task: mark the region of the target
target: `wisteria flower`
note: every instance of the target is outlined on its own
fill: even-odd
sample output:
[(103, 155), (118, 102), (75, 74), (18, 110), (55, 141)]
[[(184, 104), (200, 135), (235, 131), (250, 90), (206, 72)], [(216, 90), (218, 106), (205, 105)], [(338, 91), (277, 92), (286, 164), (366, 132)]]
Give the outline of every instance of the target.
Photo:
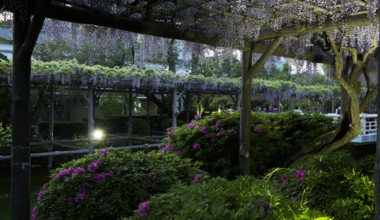
[(304, 170), (304, 172), (301, 167), (298, 171), (297, 169), (295, 174), (298, 179), (303, 179), (307, 171), (308, 170)]
[(139, 207), (139, 213), (138, 213), (140, 217), (147, 216), (148, 216), (149, 206), (150, 202), (149, 201), (147, 202), (141, 203)]
[(177, 151), (175, 154), (176, 156), (180, 156), (181, 155), (181, 151)]
[(200, 148), (200, 144), (198, 143), (196, 143), (191, 146), (193, 146), (193, 150), (194, 149)]
[(259, 127), (254, 127), (254, 131), (261, 131), (261, 127), (257, 126)]
[(194, 182), (195, 182), (199, 183), (205, 181), (201, 179), (202, 174), (197, 174), (194, 178)]
[(68, 205), (72, 206), (75, 205), (74, 200), (75, 202), (74, 198), (70, 197), (68, 197), (67, 202), (68, 200)]
[(284, 176), (283, 176), (280, 178), (283, 183), (286, 182), (286, 178), (285, 180)]
[(191, 123), (189, 123), (188, 126), (189, 129), (193, 129), (191, 128), (195, 127), (195, 125)]

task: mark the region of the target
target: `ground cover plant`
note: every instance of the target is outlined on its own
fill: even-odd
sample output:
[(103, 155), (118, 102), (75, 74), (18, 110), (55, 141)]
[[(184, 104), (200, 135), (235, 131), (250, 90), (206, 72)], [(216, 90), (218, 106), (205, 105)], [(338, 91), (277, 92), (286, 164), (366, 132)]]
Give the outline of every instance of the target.
[(174, 154), (165, 154), (154, 152), (145, 153), (140, 151), (132, 154), (126, 151), (117, 150), (109, 152), (106, 148), (102, 151), (89, 155), (83, 158), (71, 161), (62, 165), (62, 168), (58, 168), (52, 172), (52, 180), (44, 185), (39, 195), (38, 202), (33, 211), (33, 220), (42, 219), (117, 219), (130, 216), (133, 210), (137, 208), (139, 204), (151, 196), (156, 194), (165, 192), (178, 181), (186, 184), (190, 184), (196, 175), (207, 176), (206, 172), (199, 170), (200, 162), (192, 163), (190, 159), (182, 159)]
[(256, 179), (252, 176), (239, 176), (235, 181), (229, 181), (220, 177), (209, 179), (201, 177), (195, 178), (193, 183), (189, 186), (179, 183), (169, 189), (167, 193), (163, 194), (159, 194), (151, 197), (144, 202), (140, 204), (139, 209), (135, 210), (135, 215), (127, 219), (129, 220), (146, 219), (172, 219), (176, 220), (185, 219), (221, 219), (225, 220), (262, 219), (274, 220), (281, 219), (314, 220), (328, 220), (332, 218), (318, 210), (311, 208), (313, 201), (301, 197), (298, 201), (294, 199), (287, 199), (281, 191), (275, 189), (273, 183), (267, 179)]
[[(232, 113), (228, 111), (218, 113), (214, 113), (209, 117), (204, 117), (198, 116), (190, 123), (181, 127), (176, 130), (168, 129), (168, 137), (164, 139), (165, 143), (161, 148), (162, 149), (168, 145), (176, 151), (181, 152), (181, 156), (203, 162), (201, 169), (206, 170), (212, 177), (222, 176), (228, 179), (235, 179), (240, 173), (238, 153), (239, 147), (240, 112)], [(302, 115), (290, 112), (281, 114), (270, 115), (254, 113), (251, 125), (251, 146), (250, 151), (251, 165), (251, 175), (257, 176), (262, 175), (269, 169), (273, 167), (281, 167), (285, 162), (289, 158), (301, 149), (315, 137), (334, 129), (337, 125), (332, 123), (332, 119), (322, 115)]]

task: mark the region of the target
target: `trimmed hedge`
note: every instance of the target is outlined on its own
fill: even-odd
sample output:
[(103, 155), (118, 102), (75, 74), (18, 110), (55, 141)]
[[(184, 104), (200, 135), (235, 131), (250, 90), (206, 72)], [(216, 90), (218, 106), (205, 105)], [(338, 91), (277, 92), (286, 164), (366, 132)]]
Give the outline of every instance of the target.
[[(142, 136), (146, 136), (150, 135), (150, 127), (147, 121), (142, 119), (136, 118), (134, 119), (132, 119), (132, 133), (135, 134)], [(128, 128), (128, 132), (129, 130), (129, 121), (127, 121), (126, 125)]]
[[(53, 133), (54, 137), (65, 139), (70, 139), (74, 138), (74, 135), (87, 135), (87, 125), (85, 122), (77, 121), (69, 121), (67, 122), (54, 122), (54, 124)], [(49, 123), (48, 121), (44, 121), (39, 123), (40, 129), (40, 135), (43, 137), (47, 137), (49, 133)]]

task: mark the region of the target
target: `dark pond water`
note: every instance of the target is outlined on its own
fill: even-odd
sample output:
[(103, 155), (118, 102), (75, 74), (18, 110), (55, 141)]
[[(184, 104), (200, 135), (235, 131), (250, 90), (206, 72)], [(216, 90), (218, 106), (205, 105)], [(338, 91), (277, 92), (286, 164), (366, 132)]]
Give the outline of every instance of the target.
[[(10, 168), (8, 169), (0, 169), (0, 220), (10, 220), (10, 204), (11, 198), (10, 200), (11, 188), (11, 177), (10, 172), (11, 172)], [(33, 208), (37, 202), (37, 197), (39, 192), (42, 188), (42, 186), (50, 180), (50, 174), (47, 167), (37, 167), (31, 169), (30, 192), (30, 214)]]

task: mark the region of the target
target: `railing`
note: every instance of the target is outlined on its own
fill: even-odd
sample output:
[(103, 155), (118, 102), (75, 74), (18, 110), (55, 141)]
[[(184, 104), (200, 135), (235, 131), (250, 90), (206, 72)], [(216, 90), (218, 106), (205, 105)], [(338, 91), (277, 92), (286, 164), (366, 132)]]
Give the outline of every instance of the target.
[[(375, 135), (377, 131), (377, 114), (360, 114), (361, 130), (360, 135), (365, 135), (374, 133)], [(326, 116), (331, 117), (335, 120), (339, 120), (340, 119), (340, 115), (336, 114), (326, 114)]]

